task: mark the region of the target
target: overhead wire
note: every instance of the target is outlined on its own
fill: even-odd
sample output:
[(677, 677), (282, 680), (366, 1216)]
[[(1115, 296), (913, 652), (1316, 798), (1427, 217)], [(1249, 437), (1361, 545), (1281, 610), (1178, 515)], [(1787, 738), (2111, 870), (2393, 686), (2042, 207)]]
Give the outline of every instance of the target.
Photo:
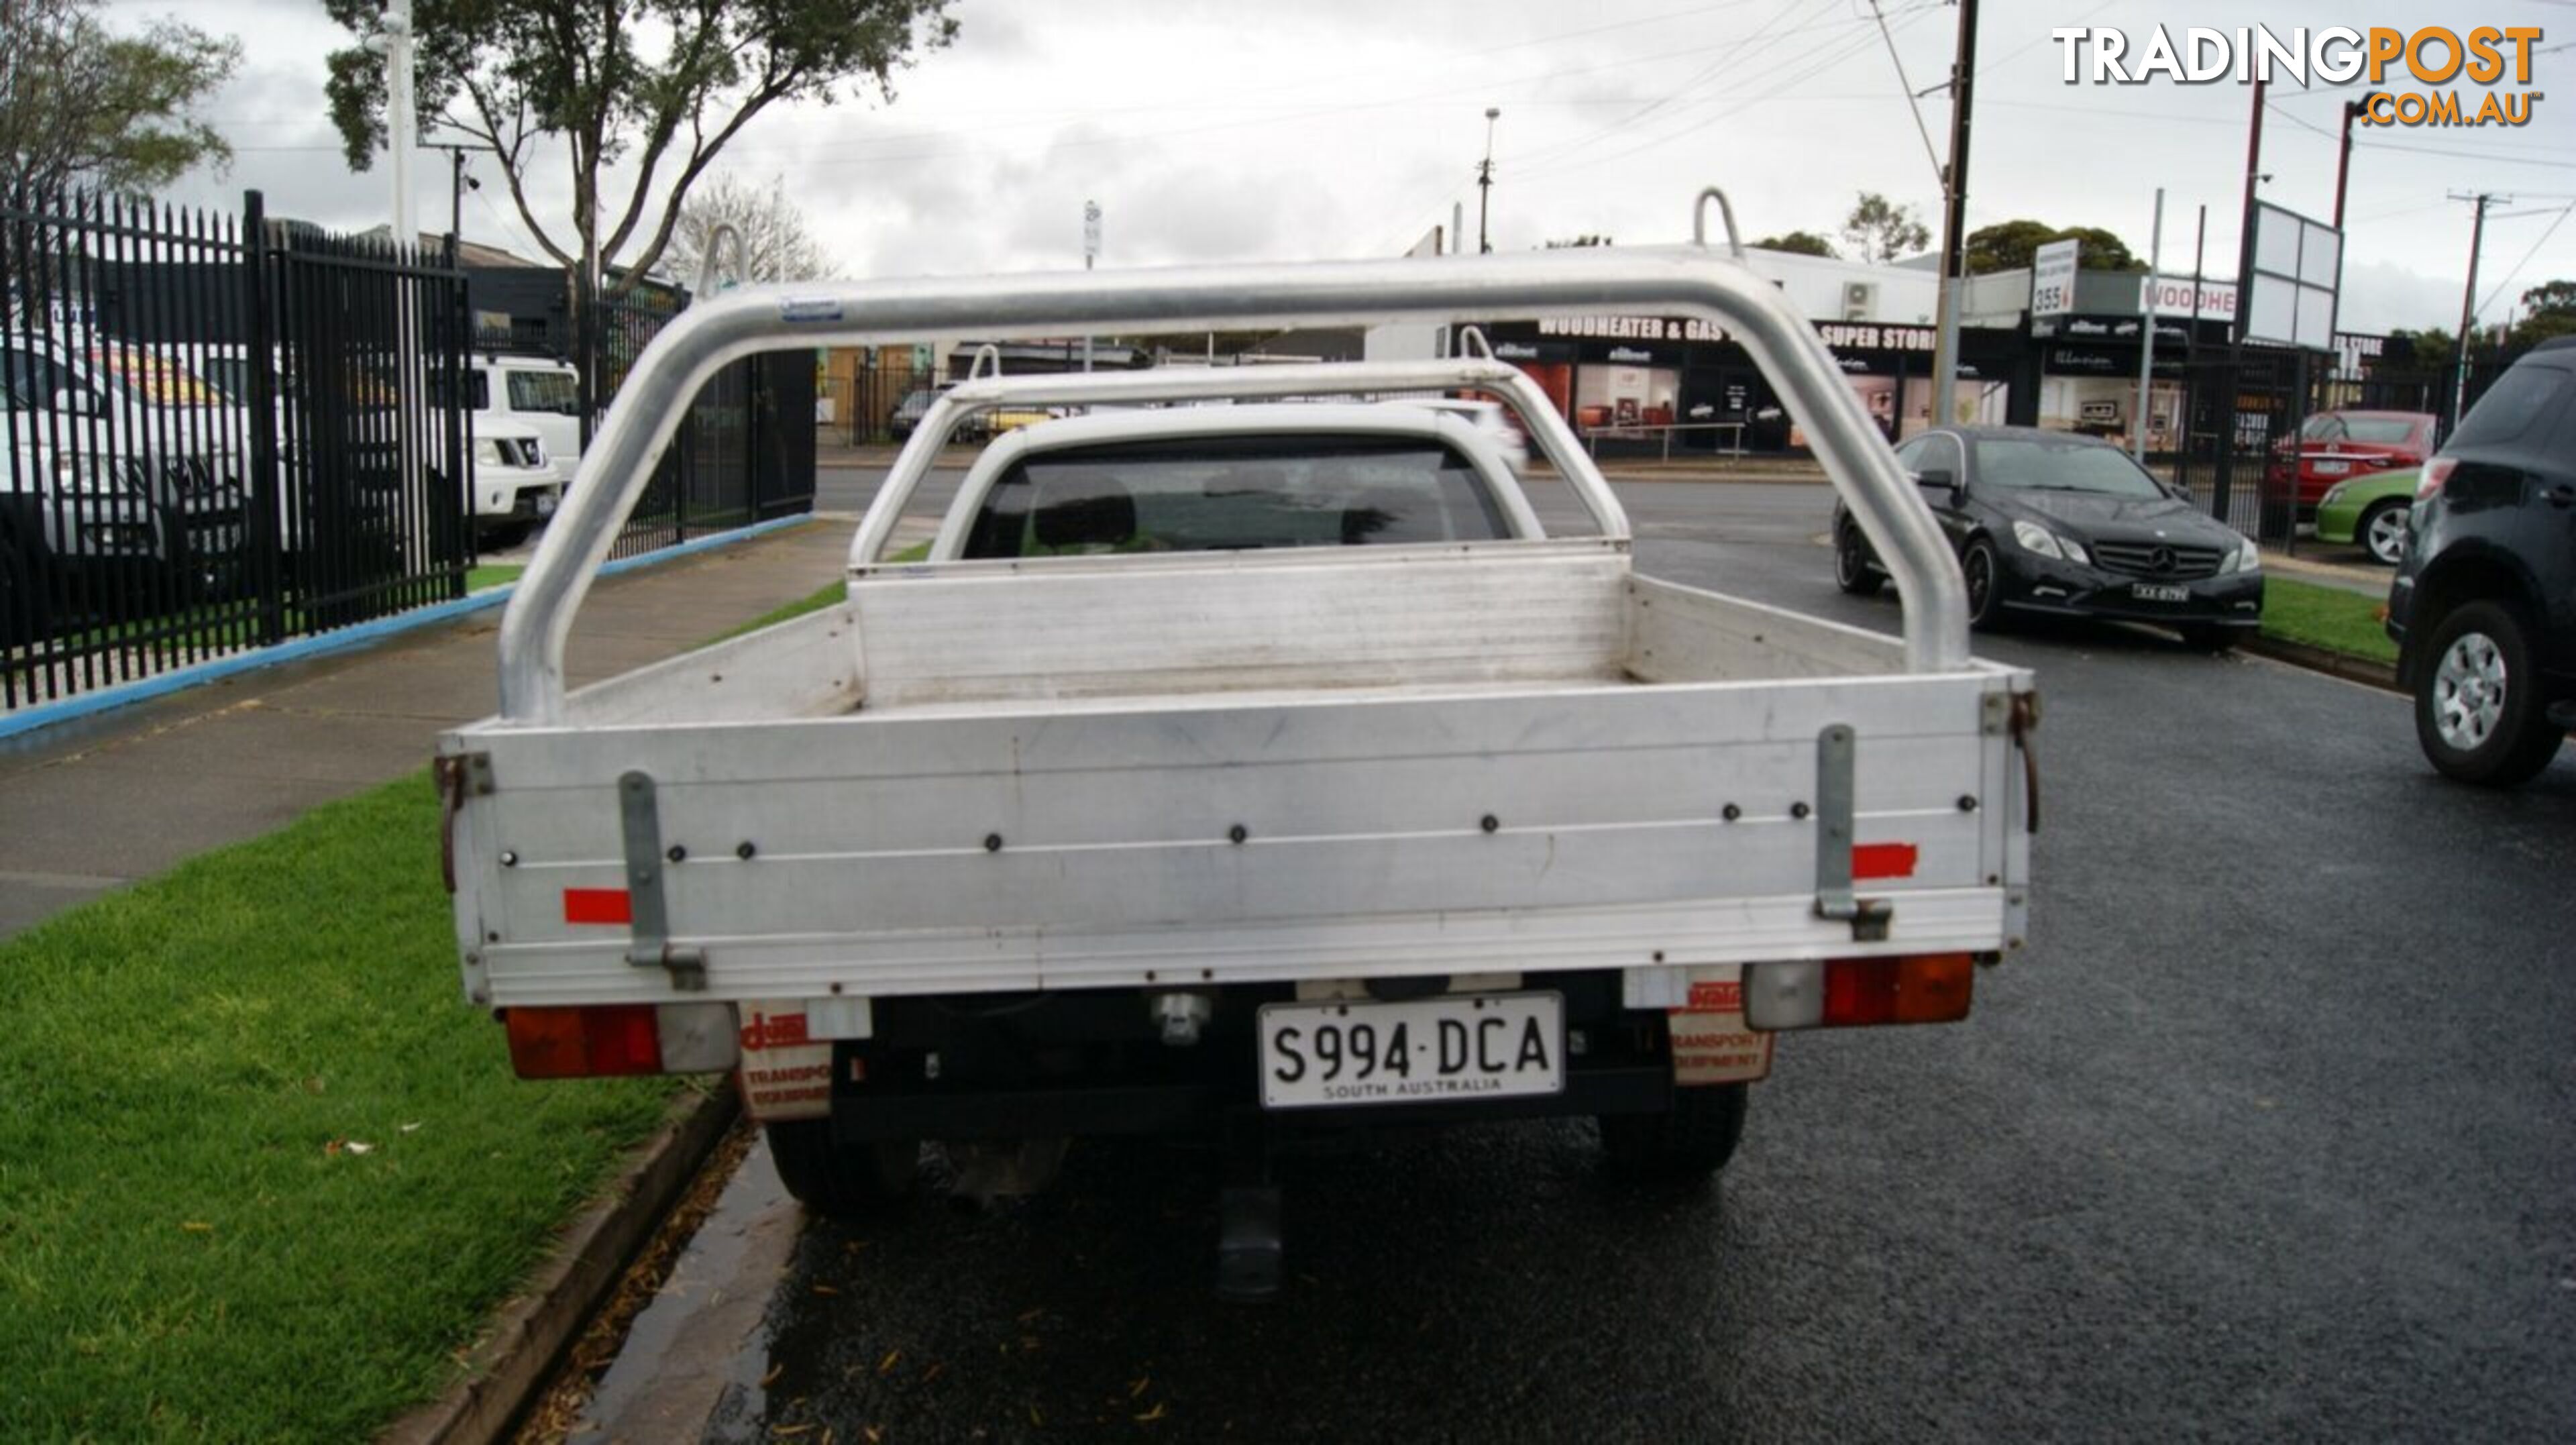
[(2557, 218), (2516, 265), (2493, 289), (2472, 315), (2483, 314), (2511, 284), (2565, 222), (2571, 213), (2576, 213), (2576, 201), (2572, 201), (2558, 211)]

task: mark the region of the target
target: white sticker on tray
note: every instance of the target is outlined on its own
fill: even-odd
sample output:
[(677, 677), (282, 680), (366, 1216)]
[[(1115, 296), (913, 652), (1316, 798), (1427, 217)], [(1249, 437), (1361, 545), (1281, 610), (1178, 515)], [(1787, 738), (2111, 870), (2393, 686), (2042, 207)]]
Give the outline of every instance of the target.
[(747, 1001), (739, 1006), (741, 1057), (737, 1083), (747, 1112), (755, 1122), (827, 1117), (830, 1107), (832, 1042), (811, 1037), (804, 1001)]
[(1676, 1084), (1699, 1085), (1755, 1080), (1768, 1076), (1775, 1035), (1751, 1030), (1745, 1025), (1739, 968), (1729, 967), (1693, 969), (1686, 1007), (1669, 1010), (1669, 1031)]

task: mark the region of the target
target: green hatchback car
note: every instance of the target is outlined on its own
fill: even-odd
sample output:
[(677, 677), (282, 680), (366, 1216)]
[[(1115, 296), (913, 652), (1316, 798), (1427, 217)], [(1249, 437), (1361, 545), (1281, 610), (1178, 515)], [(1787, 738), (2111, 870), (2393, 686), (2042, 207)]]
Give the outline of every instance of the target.
[(2359, 544), (2381, 565), (2396, 566), (2403, 557), (2407, 543), (2410, 513), (2419, 481), (2419, 469), (2411, 468), (2349, 479), (2328, 489), (2321, 499), (2316, 516), (2316, 537), (2321, 542)]

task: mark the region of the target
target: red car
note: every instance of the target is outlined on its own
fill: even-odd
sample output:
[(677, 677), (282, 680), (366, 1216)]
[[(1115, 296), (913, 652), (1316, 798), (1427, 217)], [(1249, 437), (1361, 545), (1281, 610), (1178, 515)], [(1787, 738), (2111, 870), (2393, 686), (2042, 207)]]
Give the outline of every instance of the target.
[[(2354, 476), (2420, 465), (2435, 449), (2436, 418), (2430, 413), (2368, 410), (2339, 410), (2316, 413), (2303, 426), (2298, 447), (2297, 504), (2302, 517), (2312, 515), (2327, 489)], [(2276, 486), (2287, 479), (2291, 462), (2286, 448), (2276, 450), (2271, 477)]]

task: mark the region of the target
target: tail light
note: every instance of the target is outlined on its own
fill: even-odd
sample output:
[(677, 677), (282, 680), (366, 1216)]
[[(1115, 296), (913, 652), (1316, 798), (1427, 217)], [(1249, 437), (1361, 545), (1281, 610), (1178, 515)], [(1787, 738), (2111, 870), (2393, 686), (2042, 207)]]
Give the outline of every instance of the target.
[(513, 1069), (523, 1079), (545, 1079), (726, 1071), (740, 1060), (733, 1007), (727, 1003), (510, 1008), (504, 1015)]
[(1950, 953), (1911, 956), (1754, 964), (1744, 970), (1744, 1003), (1747, 1026), (1760, 1030), (1953, 1022), (1969, 1016), (1975, 963), (1971, 954)]
[(2440, 493), (2449, 476), (2456, 468), (2458, 459), (2449, 457), (2437, 457), (2423, 464), (2415, 499), (2418, 503), (2428, 500)]

